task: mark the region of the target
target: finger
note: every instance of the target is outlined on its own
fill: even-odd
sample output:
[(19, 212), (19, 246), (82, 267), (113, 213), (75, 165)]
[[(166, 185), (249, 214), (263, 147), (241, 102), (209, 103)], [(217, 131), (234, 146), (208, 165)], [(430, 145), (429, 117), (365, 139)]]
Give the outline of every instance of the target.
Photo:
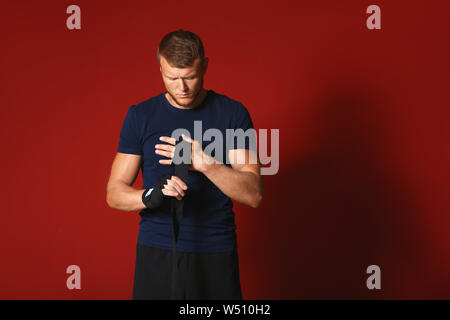
[(162, 160), (164, 159), (160, 160), (159, 159), (159, 163), (165, 165), (170, 165), (172, 164), (172, 160), (166, 159)]
[(174, 154), (173, 152), (159, 150), (155, 150), (155, 153), (169, 158), (173, 158)]
[(171, 145), (163, 144), (156, 144), (155, 147), (155, 149), (163, 150), (171, 152), (174, 152), (175, 151), (175, 147)]
[[(167, 186), (166, 184), (164, 189), (172, 194), (172, 196), (178, 198), (176, 199), (181, 200), (183, 195), (184, 194), (180, 194), (179, 190), (178, 190), (172, 185), (169, 184)], [(168, 180), (168, 184), (169, 183), (170, 180)]]
[(160, 140), (171, 144), (174, 145), (176, 144), (176, 142), (175, 138), (165, 136), (161, 136), (160, 139)]
[(169, 196), (177, 198), (179, 200), (180, 200), (183, 198), (175, 191), (170, 190), (162, 189), (162, 192), (165, 196)]
[(175, 180), (169, 180), (167, 181), (169, 185), (173, 188), (182, 196), (184, 196), (185, 195), (182, 186), (181, 188)]
[(164, 188), (166, 191), (170, 191), (173, 196), (179, 198), (177, 197), (182, 197), (182, 195), (180, 193), (174, 186), (168, 184), (164, 186)]
[(187, 186), (185, 182), (183, 180), (176, 176), (172, 176), (172, 181), (173, 179), (182, 190), (187, 190)]

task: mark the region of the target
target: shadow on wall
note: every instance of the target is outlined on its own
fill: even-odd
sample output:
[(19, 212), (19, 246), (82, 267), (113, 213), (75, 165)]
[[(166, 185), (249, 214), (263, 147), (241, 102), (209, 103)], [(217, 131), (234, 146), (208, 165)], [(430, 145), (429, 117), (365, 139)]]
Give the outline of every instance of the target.
[[(266, 193), (272, 199), (285, 199), (285, 201), (268, 201), (264, 208), (264, 218), (257, 227), (268, 236), (263, 248), (266, 266), (268, 298), (281, 299), (304, 299), (395, 298), (403, 292), (401, 274), (403, 266), (414, 266), (420, 251), (415, 242), (420, 244), (420, 230), (417, 226), (418, 207), (407, 188), (389, 167), (389, 152), (387, 136), (380, 113), (379, 107), (386, 103), (377, 96), (365, 93), (361, 90), (357, 92), (336, 89), (336, 92), (324, 94), (325, 100), (314, 107), (313, 126), (317, 132), (313, 134), (311, 148), (305, 157), (296, 161), (297, 167), (281, 167), (277, 175), (268, 179)], [(382, 290), (368, 290), (366, 286), (366, 268), (373, 264), (381, 266)]]

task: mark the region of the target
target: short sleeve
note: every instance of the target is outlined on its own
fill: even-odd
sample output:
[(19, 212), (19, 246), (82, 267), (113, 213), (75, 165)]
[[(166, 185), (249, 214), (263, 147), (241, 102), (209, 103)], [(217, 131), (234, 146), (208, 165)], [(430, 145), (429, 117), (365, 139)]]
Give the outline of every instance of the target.
[(237, 149), (245, 149), (256, 150), (256, 133), (253, 124), (252, 120), (248, 111), (240, 102), (236, 110), (233, 118), (232, 129), (234, 129), (233, 136), (231, 138), (231, 131), (228, 138), (230, 142), (229, 147), (230, 150)]
[(137, 121), (136, 112), (136, 106), (132, 105), (129, 109), (125, 117), (120, 134), (119, 146), (118, 147), (118, 152), (132, 154), (142, 155), (142, 149), (138, 133)]

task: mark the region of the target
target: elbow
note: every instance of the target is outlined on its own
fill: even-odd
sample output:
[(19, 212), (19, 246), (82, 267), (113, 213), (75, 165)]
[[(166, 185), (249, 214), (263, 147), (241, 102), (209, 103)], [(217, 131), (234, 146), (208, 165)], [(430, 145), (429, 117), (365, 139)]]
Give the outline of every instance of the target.
[(258, 192), (253, 196), (251, 201), (250, 202), (250, 206), (253, 208), (258, 208), (261, 204), (263, 199), (263, 195), (262, 194)]
[(264, 195), (264, 187), (261, 179), (257, 189), (253, 192), (250, 202), (250, 206), (253, 208), (257, 208), (261, 205)]
[(111, 199), (107, 194), (106, 198), (106, 202), (107, 204), (110, 208), (114, 208), (114, 207), (113, 203)]
[(115, 201), (114, 200), (113, 195), (112, 197), (111, 192), (107, 192), (106, 198), (106, 202), (107, 204), (110, 208), (117, 209), (117, 206)]

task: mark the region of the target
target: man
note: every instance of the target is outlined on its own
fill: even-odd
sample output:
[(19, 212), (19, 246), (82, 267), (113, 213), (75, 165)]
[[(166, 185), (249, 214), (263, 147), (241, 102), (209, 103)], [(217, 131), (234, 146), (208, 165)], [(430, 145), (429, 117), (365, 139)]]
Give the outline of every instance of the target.
[[(118, 151), (113, 163), (107, 189), (107, 202), (110, 207), (124, 211), (140, 211), (141, 220), (137, 246), (133, 299), (168, 299), (172, 297), (171, 287), (172, 257), (179, 271), (176, 283), (176, 298), (181, 299), (242, 299), (239, 272), (236, 235), (232, 199), (256, 208), (261, 203), (263, 196), (263, 184), (258, 161), (250, 161), (257, 158), (256, 147), (246, 140), (244, 146), (236, 146), (235, 140), (222, 142), (225, 155), (215, 152), (207, 153), (204, 149), (209, 141), (194, 140), (194, 127), (201, 122), (202, 134), (209, 129), (219, 130), (225, 138), (227, 129), (252, 129), (253, 125), (249, 113), (241, 103), (203, 87), (203, 78), (208, 66), (208, 58), (204, 57), (203, 44), (198, 36), (189, 31), (179, 30), (165, 35), (158, 48), (157, 56), (163, 81), (167, 91), (129, 108), (121, 130)], [(174, 175), (174, 159), (176, 140), (170, 135), (179, 128), (187, 130), (183, 138), (191, 147), (189, 172), (186, 181)], [(172, 256), (173, 222), (166, 199), (184, 201), (183, 212), (176, 249), (176, 257)], [(141, 167), (142, 171), (144, 188), (139, 190), (132, 187)]]

